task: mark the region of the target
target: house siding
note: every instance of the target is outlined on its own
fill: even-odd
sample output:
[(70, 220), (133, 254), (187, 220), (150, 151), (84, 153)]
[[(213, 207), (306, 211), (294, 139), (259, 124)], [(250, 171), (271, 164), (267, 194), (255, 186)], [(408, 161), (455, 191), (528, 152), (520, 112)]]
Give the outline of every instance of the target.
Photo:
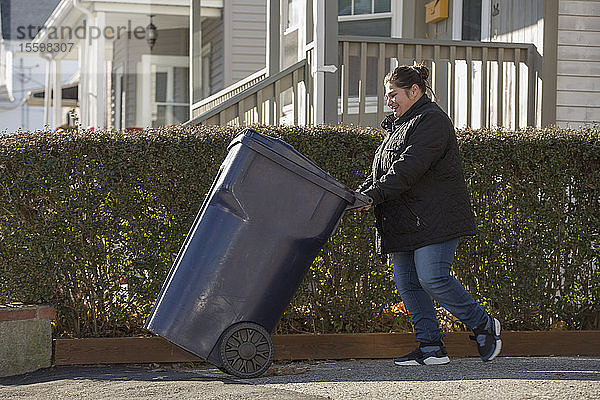
[(210, 94), (213, 94), (224, 88), (224, 68), (223, 59), (224, 55), (223, 36), (223, 22), (221, 18), (207, 18), (202, 24), (202, 45), (204, 46), (210, 43), (211, 48), (210, 61)]
[[(125, 36), (114, 41), (113, 52), (113, 85), (116, 70), (119, 66), (123, 66), (123, 89), (125, 93), (125, 111), (123, 116), (122, 127), (125, 128), (136, 126), (136, 109), (137, 105), (136, 101), (137, 97), (136, 88), (137, 90), (136, 80), (137, 72), (136, 68), (138, 63), (141, 59), (141, 55), (148, 52), (148, 46), (145, 40), (129, 39)], [(114, 119), (110, 125), (115, 126)], [(112, 104), (113, 108), (115, 104), (113, 100)], [(118, 95), (114, 92), (114, 96)]]
[(597, 124), (600, 120), (600, 0), (575, 1), (565, 0), (559, 1), (558, 29), (557, 92), (556, 122), (558, 126), (567, 127), (576, 127)]
[(544, 0), (523, 1), (521, 0), (500, 0), (492, 3), (498, 6), (499, 14), (491, 17), (491, 40), (495, 42), (518, 43), (530, 43), (535, 45), (542, 56), (543, 54), (543, 34)]
[(225, 87), (232, 84), (266, 67), (266, 0), (229, 0), (225, 4), (230, 6), (225, 11), (227, 15), (224, 22), (229, 27), (228, 31), (226, 47), (230, 49), (229, 57), (225, 57), (230, 61), (225, 65), (226, 71)]

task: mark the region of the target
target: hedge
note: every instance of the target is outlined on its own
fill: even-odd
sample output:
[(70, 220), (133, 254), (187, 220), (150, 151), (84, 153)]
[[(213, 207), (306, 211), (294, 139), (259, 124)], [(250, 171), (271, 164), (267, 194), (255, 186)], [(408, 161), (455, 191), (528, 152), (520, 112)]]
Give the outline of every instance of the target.
[[(51, 303), (57, 307), (56, 336), (98, 337), (140, 334), (145, 319), (225, 155), (228, 142), (240, 131), (236, 127), (170, 127), (133, 133), (89, 132), (57, 134), (49, 132), (20, 133), (0, 138), (0, 302)], [(459, 132), (460, 147), (479, 232), (477, 236), (461, 240), (453, 272), (488, 310), (501, 319), (506, 330), (600, 329), (600, 134), (594, 130), (547, 129), (541, 130)], [(276, 333), (382, 332), (411, 330), (408, 316), (395, 290), (387, 258), (373, 254), (374, 223), (372, 213), (346, 213), (338, 230), (319, 254), (277, 328)], [(363, 130), (347, 126), (307, 128), (256, 126), (259, 131), (285, 140), (347, 186), (356, 187), (368, 173), (373, 153), (382, 136), (378, 130)], [(442, 308), (437, 309), (445, 331), (465, 328)]]

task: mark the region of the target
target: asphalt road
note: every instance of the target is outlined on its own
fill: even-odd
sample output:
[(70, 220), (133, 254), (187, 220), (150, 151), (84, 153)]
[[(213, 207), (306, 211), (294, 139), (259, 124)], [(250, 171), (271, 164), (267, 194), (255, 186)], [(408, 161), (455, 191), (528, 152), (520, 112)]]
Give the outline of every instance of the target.
[(223, 373), (207, 364), (143, 365), (122, 365), (50, 368), (19, 376), (0, 379), (0, 399), (238, 399), (389, 399), (393, 398), (458, 399), (600, 399), (600, 357), (505, 358), (501, 357), (487, 364), (473, 358), (456, 359), (446, 366), (427, 366), (397, 367), (389, 360), (360, 360), (281, 363), (274, 364), (264, 377), (246, 380), (238, 379)]

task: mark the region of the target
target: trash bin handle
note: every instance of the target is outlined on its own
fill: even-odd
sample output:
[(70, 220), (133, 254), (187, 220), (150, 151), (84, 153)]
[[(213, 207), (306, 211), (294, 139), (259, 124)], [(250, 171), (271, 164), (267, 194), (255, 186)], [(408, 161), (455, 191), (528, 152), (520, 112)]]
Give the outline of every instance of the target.
[(354, 203), (348, 205), (345, 210), (347, 211), (370, 205), (374, 202), (372, 198), (368, 196), (358, 192), (354, 192)]

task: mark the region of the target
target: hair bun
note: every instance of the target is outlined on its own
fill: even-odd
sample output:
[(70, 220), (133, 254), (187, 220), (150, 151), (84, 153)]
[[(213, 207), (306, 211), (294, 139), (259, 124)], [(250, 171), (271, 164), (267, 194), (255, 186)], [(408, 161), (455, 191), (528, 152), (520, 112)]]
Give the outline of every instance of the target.
[(426, 82), (430, 75), (430, 72), (426, 65), (422, 64), (420, 64), (412, 67), (420, 76), (423, 80), (425, 82)]

